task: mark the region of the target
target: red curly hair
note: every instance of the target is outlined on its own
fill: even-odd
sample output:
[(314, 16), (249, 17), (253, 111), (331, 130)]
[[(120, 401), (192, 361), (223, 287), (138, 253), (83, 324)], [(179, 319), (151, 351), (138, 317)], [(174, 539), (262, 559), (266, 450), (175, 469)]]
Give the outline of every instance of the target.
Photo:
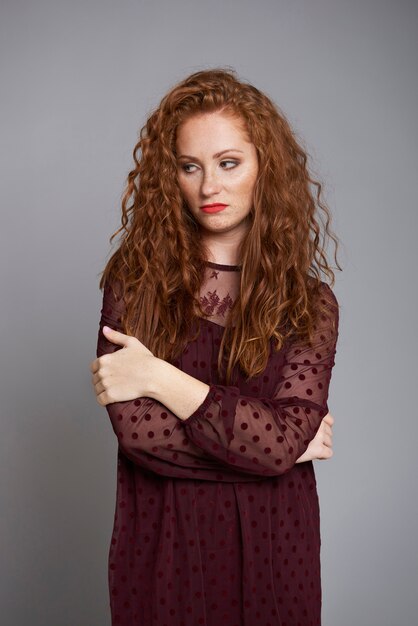
[[(283, 114), (266, 95), (252, 85), (238, 79), (235, 71), (228, 67), (198, 71), (177, 84), (165, 95), (140, 132), (133, 153), (135, 166), (128, 174), (126, 187), (122, 197), (122, 226), (111, 236), (110, 241), (123, 230), (120, 245), (107, 262), (100, 281), (100, 290), (108, 283), (117, 299), (124, 298), (124, 311), (121, 321), (125, 334), (134, 335), (151, 350), (156, 357), (172, 361), (178, 357), (188, 341), (197, 338), (189, 336), (192, 323), (204, 315), (199, 299), (208, 252), (201, 238), (199, 226), (188, 210), (180, 191), (177, 177), (176, 142), (178, 126), (191, 116), (206, 112), (221, 112), (241, 121), (249, 139), (257, 150), (259, 169), (254, 189), (253, 207), (250, 214), (251, 226), (240, 247), (241, 285), (220, 345), (218, 368), (221, 373), (223, 358), (227, 361), (226, 380), (229, 385), (234, 367), (237, 363), (248, 379), (261, 373), (267, 365), (270, 338), (275, 337), (277, 350), (282, 348), (286, 340), (296, 336), (309, 343), (312, 339), (316, 315), (338, 304), (331, 290), (321, 291), (321, 270), (335, 283), (334, 273), (327, 261), (324, 246), (326, 235), (335, 243), (334, 259), (338, 268), (337, 254), (338, 240), (329, 227), (331, 219), (329, 209), (320, 199), (322, 185), (311, 178), (307, 165), (307, 153), (302, 149)], [(322, 236), (317, 208), (325, 213), (325, 226)], [(315, 199), (311, 185), (317, 190)]]

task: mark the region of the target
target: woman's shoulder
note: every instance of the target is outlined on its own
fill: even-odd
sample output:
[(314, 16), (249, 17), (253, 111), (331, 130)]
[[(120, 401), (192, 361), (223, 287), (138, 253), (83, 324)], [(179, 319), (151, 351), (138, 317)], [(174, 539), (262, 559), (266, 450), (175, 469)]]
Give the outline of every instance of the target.
[(334, 291), (332, 287), (326, 282), (321, 280), (319, 287), (319, 293), (323, 304), (335, 309), (339, 309), (339, 303)]
[(329, 283), (316, 277), (317, 276), (308, 275), (308, 285), (311, 290), (311, 294), (317, 294), (317, 297), (320, 298), (322, 304), (326, 305), (332, 308), (338, 308), (339, 304), (337, 298), (333, 289)]

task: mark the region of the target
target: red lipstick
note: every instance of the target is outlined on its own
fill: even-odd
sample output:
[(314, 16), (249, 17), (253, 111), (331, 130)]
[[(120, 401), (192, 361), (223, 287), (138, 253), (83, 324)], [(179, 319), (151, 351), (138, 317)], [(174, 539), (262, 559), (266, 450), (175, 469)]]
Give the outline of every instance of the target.
[(222, 210), (229, 205), (218, 203), (214, 203), (212, 204), (204, 205), (200, 207), (203, 212), (209, 213), (213, 213), (218, 212)]

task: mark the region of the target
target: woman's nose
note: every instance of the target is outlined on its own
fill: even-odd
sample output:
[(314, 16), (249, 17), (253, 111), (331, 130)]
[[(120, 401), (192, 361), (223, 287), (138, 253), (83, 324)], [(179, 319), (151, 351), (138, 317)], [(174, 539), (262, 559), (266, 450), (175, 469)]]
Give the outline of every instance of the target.
[(221, 187), (221, 183), (219, 179), (215, 173), (206, 173), (203, 177), (201, 185), (201, 192), (203, 196), (209, 196), (214, 194), (218, 192)]

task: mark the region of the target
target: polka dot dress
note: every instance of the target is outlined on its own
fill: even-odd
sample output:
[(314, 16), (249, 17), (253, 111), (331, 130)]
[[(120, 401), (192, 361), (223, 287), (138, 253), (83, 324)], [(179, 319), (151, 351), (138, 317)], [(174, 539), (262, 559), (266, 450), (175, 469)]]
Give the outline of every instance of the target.
[[(145, 397), (105, 406), (118, 441), (116, 506), (108, 562), (108, 576), (112, 626), (321, 626), (320, 521), (317, 488), (312, 461), (295, 464), (316, 433), (328, 409), (327, 400), (338, 335), (338, 303), (329, 285), (321, 284), (321, 297), (327, 304), (328, 315), (319, 316), (315, 329), (315, 342), (311, 348), (290, 343), (277, 353), (271, 348), (268, 366), (262, 374), (246, 382), (243, 375), (227, 386), (217, 375), (217, 356), (228, 313), (239, 290), (240, 267), (207, 262), (201, 301), (207, 314), (201, 321), (198, 339), (190, 343), (173, 365), (210, 385), (208, 394), (196, 411), (183, 421), (158, 401)], [(97, 357), (121, 348), (107, 340), (101, 331), (104, 324), (123, 332), (120, 323), (122, 300), (115, 300), (111, 289), (105, 284), (98, 338)]]

